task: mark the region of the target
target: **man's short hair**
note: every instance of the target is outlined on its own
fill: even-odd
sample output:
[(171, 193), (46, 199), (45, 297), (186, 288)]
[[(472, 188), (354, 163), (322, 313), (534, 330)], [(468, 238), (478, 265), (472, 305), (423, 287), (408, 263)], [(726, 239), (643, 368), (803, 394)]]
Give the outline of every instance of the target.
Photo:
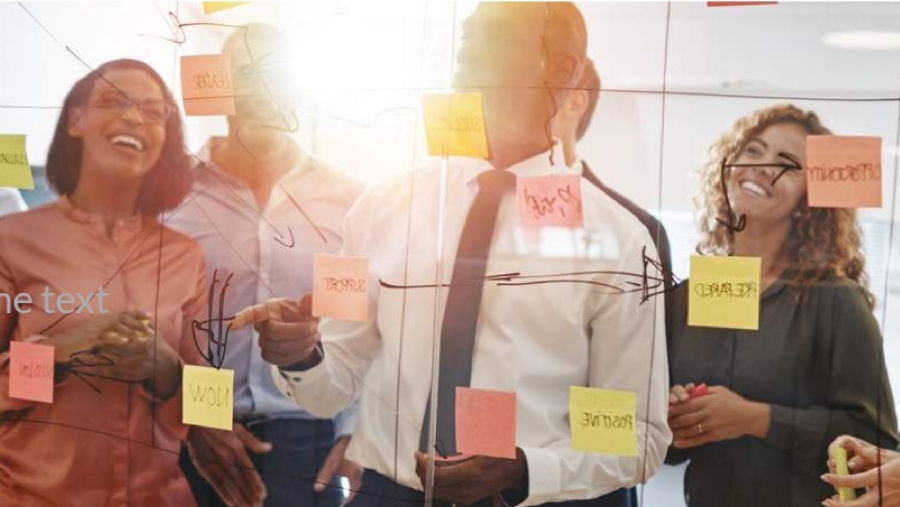
[(579, 88), (586, 91), (588, 95), (588, 104), (586, 109), (582, 116), (579, 120), (576, 131), (576, 139), (581, 140), (590, 126), (591, 121), (594, 114), (599, 96), (601, 81), (592, 60), (587, 59), (581, 83), (579, 84)]

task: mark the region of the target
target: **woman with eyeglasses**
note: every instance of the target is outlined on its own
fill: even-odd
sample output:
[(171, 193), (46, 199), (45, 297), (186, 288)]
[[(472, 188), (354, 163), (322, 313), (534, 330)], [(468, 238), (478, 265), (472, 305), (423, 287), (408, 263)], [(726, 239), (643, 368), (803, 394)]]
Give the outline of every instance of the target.
[(787, 104), (762, 109), (740, 119), (711, 147), (709, 161), (700, 171), (700, 190), (694, 201), (699, 215), (700, 239), (696, 249), (700, 255), (760, 257), (761, 275), (758, 331), (688, 326), (687, 319), (689, 280), (676, 287), (671, 357), (670, 425), (674, 441), (666, 461), (672, 464), (690, 460), (685, 479), (685, 502), (692, 507), (789, 506), (817, 506), (834, 492), (819, 477), (824, 474), (829, 442), (842, 433), (892, 446), (897, 444), (897, 424), (882, 353), (882, 337), (873, 314), (874, 298), (868, 289), (855, 209), (811, 208), (807, 205), (806, 140), (809, 135), (831, 135), (815, 114)]
[[(136, 60), (118, 60), (106, 63), (77, 82), (66, 97), (47, 158), (47, 178), (59, 195), (58, 201), (21, 213), (0, 218), (0, 291), (32, 303), (0, 309), (0, 503), (6, 507), (95, 506), (157, 507), (195, 505), (178, 463), (178, 451), (188, 429), (181, 422), (181, 372), (183, 363), (197, 363), (205, 342), (195, 345), (191, 331), (192, 319), (202, 320), (207, 299), (203, 253), (194, 241), (161, 225), (156, 216), (177, 206), (190, 189), (190, 163), (184, 147), (182, 122), (166, 84), (152, 68)], [(52, 381), (52, 404), (9, 396), (11, 378), (23, 372), (12, 368), (11, 347), (17, 341), (53, 348), (55, 366)]]

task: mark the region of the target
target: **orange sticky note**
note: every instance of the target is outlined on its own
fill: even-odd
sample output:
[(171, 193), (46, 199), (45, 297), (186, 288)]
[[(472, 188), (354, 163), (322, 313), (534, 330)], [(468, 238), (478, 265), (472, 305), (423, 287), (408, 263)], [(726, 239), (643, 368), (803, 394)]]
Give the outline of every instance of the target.
[(485, 158), (489, 155), (482, 111), (481, 93), (475, 92), (461, 92), (449, 94), (424, 94), (423, 99), (423, 111), (429, 154), (433, 156), (467, 156)]
[(810, 207), (855, 208), (881, 208), (882, 201), (881, 137), (841, 136), (808, 136), (806, 149), (807, 161), (808, 203)]
[(348, 257), (323, 254), (315, 254), (314, 259), (313, 274), (314, 278), (312, 312), (313, 316), (326, 317), (361, 322), (368, 321), (368, 304), (367, 285), (369, 276), (368, 259), (361, 257)]
[(234, 95), (232, 85), (232, 78), (231, 59), (230, 55), (212, 54), (214, 55), (201, 55), (183, 56), (181, 60), (181, 71), (182, 93), (186, 115), (198, 116), (235, 115)]
[(47, 403), (53, 403), (54, 363), (54, 347), (40, 344), (12, 341), (10, 345), (10, 375), (9, 394), (10, 398)]
[(221, 1), (219, 2), (203, 2), (203, 10), (206, 15), (245, 4), (250, 2), (242, 1)]
[(761, 270), (761, 259), (757, 257), (719, 256), (691, 256), (688, 303), (688, 325), (693, 326), (753, 330), (758, 330)]
[(516, 396), (514, 392), (505, 392), (461, 387), (457, 387), (455, 412), (456, 438), (457, 449), (460, 453), (493, 457), (514, 459), (516, 455)]
[(183, 370), (182, 387), (183, 423), (188, 424), (232, 431), (233, 411), (233, 382), (234, 374), (233, 370), (190, 365), (185, 365)]
[(0, 135), (0, 187), (9, 187), (25, 189), (34, 189), (34, 184), (30, 166), (27, 159), (26, 146), (26, 139), (25, 135)]
[(526, 177), (517, 177), (517, 199), (520, 215), (525, 225), (530, 226), (550, 226), (574, 228), (581, 228), (583, 224), (583, 219), (581, 185), (581, 176), (577, 174), (561, 174), (557, 175)]
[(637, 438), (636, 393), (628, 391), (614, 390), (580, 386), (570, 386), (569, 401), (570, 444), (572, 449), (584, 451), (630, 457), (637, 456)]

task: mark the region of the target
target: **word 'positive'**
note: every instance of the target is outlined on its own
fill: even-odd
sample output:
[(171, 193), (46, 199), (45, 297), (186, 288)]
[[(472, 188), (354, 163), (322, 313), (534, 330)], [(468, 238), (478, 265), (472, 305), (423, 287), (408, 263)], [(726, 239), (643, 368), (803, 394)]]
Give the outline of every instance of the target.
[(623, 456), (637, 456), (636, 393), (629, 391), (616, 390), (579, 386), (571, 386), (569, 396), (569, 414), (571, 438), (571, 447), (576, 450)]

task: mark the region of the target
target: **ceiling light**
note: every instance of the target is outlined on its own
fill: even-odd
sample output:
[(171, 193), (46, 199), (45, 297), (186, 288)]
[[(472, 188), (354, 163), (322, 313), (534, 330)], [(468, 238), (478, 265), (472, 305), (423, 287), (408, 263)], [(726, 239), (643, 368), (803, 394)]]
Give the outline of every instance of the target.
[(900, 32), (880, 31), (873, 31), (867, 30), (862, 31), (833, 32), (825, 35), (822, 40), (826, 45), (842, 49), (878, 51), (900, 50)]

